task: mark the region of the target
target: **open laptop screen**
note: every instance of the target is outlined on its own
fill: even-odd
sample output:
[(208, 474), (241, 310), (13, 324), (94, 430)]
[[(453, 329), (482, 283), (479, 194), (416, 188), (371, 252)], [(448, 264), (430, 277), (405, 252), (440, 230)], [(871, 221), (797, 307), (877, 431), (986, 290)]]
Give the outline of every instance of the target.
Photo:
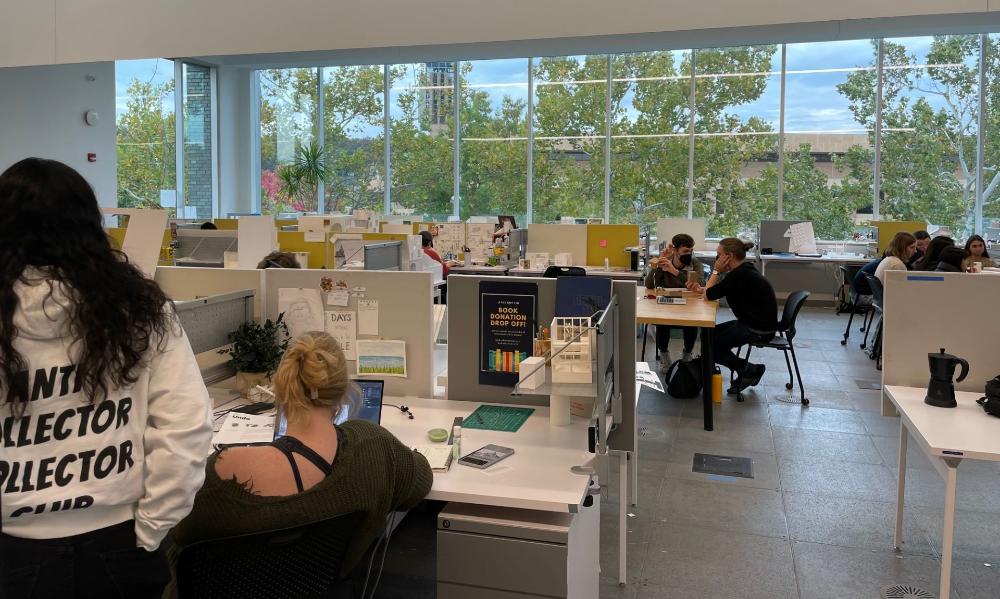
[[(350, 391), (350, 400), (346, 402), (334, 422), (339, 425), (351, 418), (352, 406), (354, 411), (354, 419), (367, 420), (376, 424), (380, 424), (384, 385), (384, 380), (369, 380), (354, 380), (355, 388)], [(276, 439), (285, 435), (287, 427), (287, 421), (283, 413), (279, 412), (274, 437)]]

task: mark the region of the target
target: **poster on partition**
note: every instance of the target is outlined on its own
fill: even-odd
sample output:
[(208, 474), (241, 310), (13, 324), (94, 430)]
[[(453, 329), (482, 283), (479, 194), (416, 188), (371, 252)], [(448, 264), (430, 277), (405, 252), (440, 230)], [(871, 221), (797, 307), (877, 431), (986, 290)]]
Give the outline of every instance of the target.
[(532, 355), (534, 337), (536, 332), (538, 291), (536, 283), (481, 281), (479, 290), (479, 384), (513, 387), (518, 382), (520, 362)]

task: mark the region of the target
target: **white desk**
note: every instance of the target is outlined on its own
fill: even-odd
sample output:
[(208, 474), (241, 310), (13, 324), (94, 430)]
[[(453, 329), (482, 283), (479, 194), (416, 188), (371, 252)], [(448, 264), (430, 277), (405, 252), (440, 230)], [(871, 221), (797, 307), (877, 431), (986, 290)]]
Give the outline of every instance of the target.
[(968, 392), (956, 392), (958, 408), (937, 408), (924, 403), (926, 388), (887, 386), (884, 393), (900, 413), (901, 425), (898, 464), (899, 470), (894, 545), (898, 551), (901, 541), (905, 489), (906, 457), (909, 436), (914, 439), (946, 482), (941, 569), (939, 599), (946, 599), (950, 596), (952, 557), (957, 480), (957, 468), (963, 459), (1000, 461), (1000, 422), (988, 414), (975, 402), (981, 394)]
[(495, 275), (500, 276), (507, 275), (508, 267), (504, 266), (474, 265), (462, 265), (450, 267), (449, 276), (453, 274), (458, 275)]
[[(587, 451), (588, 421), (573, 416), (569, 426), (553, 427), (549, 425), (548, 407), (534, 407), (535, 411), (515, 433), (462, 428), (462, 453), (467, 454), (487, 444), (494, 444), (514, 448), (515, 454), (486, 471), (453, 464), (447, 473), (436, 473), (428, 499), (553, 512), (576, 513), (587, 494), (590, 475), (571, 473), (572, 466), (591, 466), (595, 456)], [(383, 402), (409, 406), (415, 417), (412, 421), (398, 410), (387, 406), (383, 408), (381, 424), (407, 446), (430, 444), (426, 432), (432, 428), (450, 429), (455, 417), (467, 417), (481, 404), (472, 402), (387, 396)]]
[(756, 258), (760, 263), (761, 267), (761, 273), (766, 276), (766, 268), (769, 263), (803, 263), (827, 265), (837, 267), (841, 265), (852, 264), (863, 265), (868, 263), (871, 259), (860, 256), (842, 255), (835, 255), (829, 254), (817, 257), (800, 256), (792, 255), (773, 255), (757, 255)]

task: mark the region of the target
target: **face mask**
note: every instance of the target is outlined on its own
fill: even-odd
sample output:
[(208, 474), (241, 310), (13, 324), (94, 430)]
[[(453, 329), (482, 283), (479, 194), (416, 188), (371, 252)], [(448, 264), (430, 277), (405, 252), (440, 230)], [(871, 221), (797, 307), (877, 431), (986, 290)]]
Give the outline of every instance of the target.
[(692, 254), (687, 254), (685, 255), (678, 255), (678, 259), (682, 266), (690, 266), (692, 263), (692, 258), (693, 258)]

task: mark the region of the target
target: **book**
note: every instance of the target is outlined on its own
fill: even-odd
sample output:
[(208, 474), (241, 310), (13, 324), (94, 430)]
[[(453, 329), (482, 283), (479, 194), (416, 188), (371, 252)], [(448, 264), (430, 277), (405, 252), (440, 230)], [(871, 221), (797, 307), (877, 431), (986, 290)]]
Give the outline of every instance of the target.
[(453, 455), (453, 446), (449, 444), (426, 444), (412, 447), (413, 451), (419, 453), (425, 457), (434, 472), (446, 472), (449, 470)]

